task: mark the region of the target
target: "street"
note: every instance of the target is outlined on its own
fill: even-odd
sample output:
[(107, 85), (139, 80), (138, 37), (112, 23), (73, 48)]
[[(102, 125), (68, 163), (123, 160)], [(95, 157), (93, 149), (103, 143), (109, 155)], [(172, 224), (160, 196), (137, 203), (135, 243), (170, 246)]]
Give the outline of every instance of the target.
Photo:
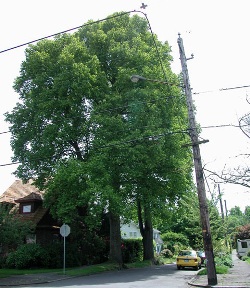
[[(32, 287), (71, 287), (78, 288), (76, 287), (93, 288), (124, 288), (132, 288), (141, 287), (145, 288), (150, 287), (164, 288), (168, 287), (175, 288), (185, 288), (189, 287), (187, 283), (191, 280), (193, 276), (198, 272), (192, 269), (177, 270), (175, 264), (169, 264), (162, 266), (155, 266), (137, 269), (131, 269), (119, 271), (115, 271), (102, 273), (96, 275), (86, 276), (74, 278), (43, 284), (32, 285)], [(31, 287), (30, 285), (25, 287)]]

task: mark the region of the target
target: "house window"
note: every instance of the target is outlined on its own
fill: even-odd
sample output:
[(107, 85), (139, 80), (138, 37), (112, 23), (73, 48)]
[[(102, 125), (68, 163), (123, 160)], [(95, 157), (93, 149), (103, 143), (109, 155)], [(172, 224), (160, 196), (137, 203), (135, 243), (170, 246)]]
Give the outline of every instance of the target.
[(31, 213), (31, 205), (23, 205), (22, 210), (23, 213)]
[(130, 239), (131, 238), (133, 237), (133, 233), (131, 232), (129, 232)]
[(137, 238), (137, 232), (134, 232), (134, 238)]
[(242, 242), (244, 241), (241, 242), (242, 248), (249, 248), (247, 246), (247, 242), (246, 241)]

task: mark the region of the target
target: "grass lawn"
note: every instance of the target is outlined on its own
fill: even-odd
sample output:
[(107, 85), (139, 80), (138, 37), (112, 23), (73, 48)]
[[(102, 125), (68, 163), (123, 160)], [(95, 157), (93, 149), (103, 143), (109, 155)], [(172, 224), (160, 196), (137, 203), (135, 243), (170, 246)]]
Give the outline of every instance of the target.
[[(113, 263), (108, 262), (104, 263), (95, 265), (66, 269), (65, 274), (67, 275), (74, 276), (89, 275), (107, 271), (117, 270), (118, 266)], [(14, 275), (35, 274), (42, 273), (54, 273), (63, 274), (63, 268), (61, 269), (8, 269), (0, 269), (0, 278), (3, 278), (8, 277)], [(127, 268), (140, 268), (152, 265), (150, 261), (144, 261), (142, 262), (138, 262), (126, 264)]]
[[(227, 274), (229, 269), (229, 267), (227, 266), (216, 266), (216, 274)], [(198, 275), (207, 275), (207, 268), (206, 268), (202, 269), (202, 270), (198, 272)]]

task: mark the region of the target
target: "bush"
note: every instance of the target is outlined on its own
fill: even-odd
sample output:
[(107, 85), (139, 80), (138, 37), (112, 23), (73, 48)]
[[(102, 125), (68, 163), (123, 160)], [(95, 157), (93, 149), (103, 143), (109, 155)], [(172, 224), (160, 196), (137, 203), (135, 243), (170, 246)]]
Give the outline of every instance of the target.
[(155, 255), (154, 260), (154, 265), (164, 265), (165, 263), (163, 257), (160, 255)]
[(232, 258), (230, 254), (222, 254), (220, 255), (216, 257), (215, 256), (215, 261), (216, 265), (220, 266), (224, 266), (231, 267), (233, 266)]
[(177, 254), (179, 251), (179, 250), (183, 249), (188, 246), (188, 238), (184, 235), (180, 233), (170, 232), (169, 232), (162, 234), (161, 237), (164, 242), (164, 248), (169, 249), (173, 254)]
[(250, 257), (246, 256), (242, 256), (241, 259), (243, 261), (245, 261)]
[(144, 260), (143, 259), (143, 251), (142, 240), (140, 239), (123, 239), (122, 242), (122, 255), (124, 263), (131, 263)]
[(17, 250), (8, 254), (6, 261), (6, 266), (9, 268), (14, 268), (21, 269), (39, 267), (44, 266), (44, 257), (46, 253), (45, 249), (43, 248), (38, 244), (30, 243), (31, 244), (26, 244), (19, 246)]
[(172, 258), (173, 256), (173, 254), (170, 249), (163, 249), (161, 252), (161, 256), (162, 256), (166, 258)]

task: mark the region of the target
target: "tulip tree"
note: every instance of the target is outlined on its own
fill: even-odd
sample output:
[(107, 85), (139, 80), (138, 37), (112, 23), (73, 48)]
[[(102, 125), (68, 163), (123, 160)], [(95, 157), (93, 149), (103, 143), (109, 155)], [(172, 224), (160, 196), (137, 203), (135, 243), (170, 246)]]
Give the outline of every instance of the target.
[[(20, 74), (15, 81), (14, 88), (20, 96), (20, 101), (12, 112), (5, 114), (12, 134), (11, 144), (14, 152), (13, 160), (21, 162), (15, 174), (22, 179), (36, 178), (36, 183), (42, 187), (46, 184), (52, 198), (56, 201), (65, 201), (63, 197), (69, 201), (67, 215), (73, 207), (76, 201), (89, 203), (91, 212), (97, 206), (108, 213), (110, 221), (111, 258), (121, 264), (121, 255), (120, 216), (131, 218), (136, 208), (144, 246), (144, 259), (153, 259), (153, 225), (166, 205), (177, 205), (182, 196), (191, 189), (192, 160), (187, 127), (187, 111), (178, 76), (171, 71), (171, 50), (167, 42), (162, 44), (149, 30), (147, 21), (137, 15), (131, 16), (127, 13), (116, 13), (104, 21), (88, 23), (72, 35), (63, 35), (51, 40), (44, 40), (26, 49), (26, 60), (22, 63)], [(62, 189), (62, 194), (58, 193), (56, 199), (51, 194), (55, 188), (55, 181), (57, 173), (65, 173), (65, 169), (59, 168), (69, 161), (83, 162), (79, 165), (67, 165), (69, 181), (68, 189)], [(165, 84), (148, 81), (132, 83), (129, 78), (134, 74), (140, 74), (148, 78), (165, 80)], [(74, 197), (67, 197), (67, 191), (76, 193), (75, 175), (84, 182), (79, 182), (79, 194)], [(65, 215), (65, 211), (61, 211), (61, 215)], [(80, 170), (76, 172), (78, 166)]]
[[(118, 216), (123, 212), (131, 216), (130, 211), (136, 206), (140, 230), (143, 237), (144, 251), (144, 259), (153, 259), (153, 222), (168, 203), (177, 204), (182, 194), (186, 193), (191, 187), (191, 160), (190, 147), (183, 145), (188, 143), (187, 126), (187, 114), (184, 97), (180, 90), (178, 78), (170, 69), (171, 58), (169, 45), (158, 41), (156, 37), (149, 32), (147, 22), (136, 16), (130, 18), (127, 14), (101, 23), (96, 23), (83, 28), (79, 32), (79, 36), (98, 58), (109, 82), (110, 93), (97, 108), (94, 116), (99, 124), (95, 132), (94, 148), (91, 155), (92, 160), (96, 159), (96, 163), (102, 163), (92, 176), (96, 179), (94, 183), (101, 183), (106, 187), (112, 187), (113, 193), (111, 211)], [(139, 74), (149, 78), (166, 80), (164, 84), (147, 81), (134, 84), (130, 80), (131, 74)], [(127, 205), (125, 211), (123, 202)]]

